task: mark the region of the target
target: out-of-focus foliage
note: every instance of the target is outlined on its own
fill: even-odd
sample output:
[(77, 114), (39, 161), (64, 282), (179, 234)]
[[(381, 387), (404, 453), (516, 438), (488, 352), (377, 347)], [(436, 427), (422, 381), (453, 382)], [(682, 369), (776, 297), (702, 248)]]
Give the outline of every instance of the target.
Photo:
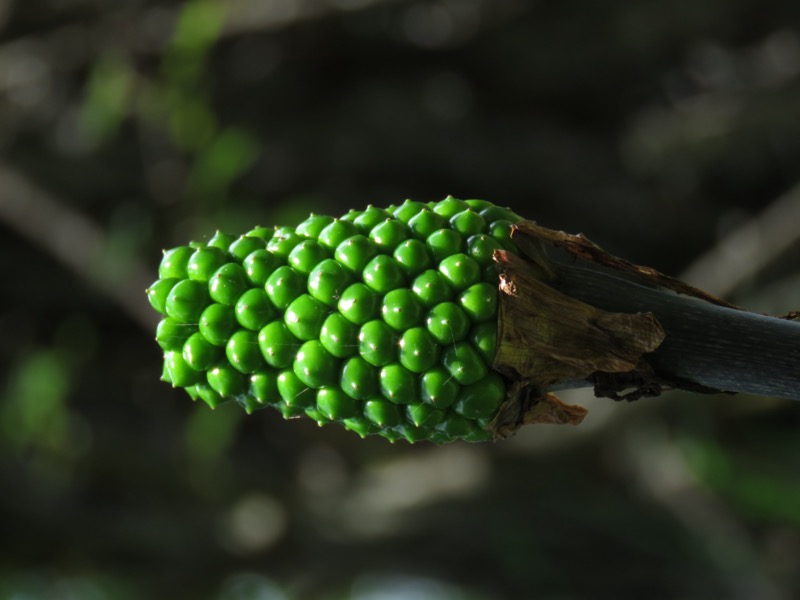
[[(4, 2), (0, 2), (0, 485), (0, 598), (83, 598), (457, 600), (512, 598), (795, 598), (800, 592), (800, 406), (761, 398), (676, 395), (623, 407), (585, 397), (591, 413), (580, 429), (532, 428), (499, 445), (396, 445), (264, 411), (247, 417), (234, 405), (210, 411), (159, 381), (161, 358), (143, 288), (155, 278), (160, 249), (213, 235), (217, 228), (237, 233), (255, 226), (298, 222), (311, 211), (338, 215), (353, 207), (456, 196), (485, 198), (552, 227), (585, 232), (609, 251), (676, 275), (719, 238), (746, 222), (800, 181), (800, 5), (790, 0), (558, 3), (511, 0), (247, 0)], [(800, 249), (793, 246), (754, 279), (737, 283), (737, 302), (779, 312), (800, 307), (796, 273)], [(747, 262), (760, 240), (729, 250)]]

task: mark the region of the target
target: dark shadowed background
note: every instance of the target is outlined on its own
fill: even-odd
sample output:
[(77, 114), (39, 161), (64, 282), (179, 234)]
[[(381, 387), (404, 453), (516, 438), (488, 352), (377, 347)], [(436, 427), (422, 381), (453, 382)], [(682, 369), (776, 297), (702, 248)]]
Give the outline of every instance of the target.
[(260, 224), (296, 224), (311, 211), (337, 215), (367, 205), (455, 197), (488, 199), (552, 228), (583, 232), (611, 252), (680, 277), (752, 309), (781, 314), (800, 304), (800, 5), (794, 0), (620, 0), (609, 2), (494, 0), (191, 0), (0, 0), (0, 599), (445, 600), (616, 598), (797, 598), (800, 588), (800, 404), (755, 397), (704, 397), (679, 393), (622, 406), (581, 393), (562, 396), (591, 408), (580, 428), (533, 427), (500, 444), (394, 444), (262, 410), (248, 417), (234, 404), (212, 411), (160, 381), (161, 357), (144, 288), (155, 279), (161, 249), (208, 238), (218, 228), (236, 234)]

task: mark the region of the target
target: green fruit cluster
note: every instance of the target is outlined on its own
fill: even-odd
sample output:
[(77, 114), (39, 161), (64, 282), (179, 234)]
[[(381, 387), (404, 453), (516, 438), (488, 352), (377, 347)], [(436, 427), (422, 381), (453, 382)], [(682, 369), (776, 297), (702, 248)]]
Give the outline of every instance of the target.
[(232, 398), (248, 410), (274, 405), (286, 418), (307, 415), (321, 424), (336, 421), (361, 435), (378, 434), (390, 439), (425, 440), (441, 443), (457, 439), (476, 441), (491, 439), (487, 427), (507, 393), (505, 380), (490, 368), (495, 354), (498, 292), (492, 253), (500, 247), (514, 252), (509, 229), (520, 218), (511, 211), (480, 200), (460, 200), (450, 197), (438, 202), (421, 203), (408, 200), (398, 206), (351, 211), (339, 219), (314, 214), (296, 227), (256, 228), (237, 238), (218, 233), (206, 243), (195, 243), (165, 251), (157, 281), (146, 291), (153, 307), (163, 315), (155, 336), (164, 353), (163, 379), (213, 407)]

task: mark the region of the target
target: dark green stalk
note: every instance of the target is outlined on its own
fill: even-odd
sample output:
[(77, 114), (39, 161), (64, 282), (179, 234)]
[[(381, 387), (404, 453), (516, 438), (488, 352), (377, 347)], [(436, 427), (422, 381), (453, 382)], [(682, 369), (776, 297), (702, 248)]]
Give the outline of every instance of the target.
[(597, 396), (632, 399), (660, 394), (664, 389), (684, 389), (699, 392), (741, 392), (800, 400), (800, 322), (748, 312), (650, 268), (635, 265), (606, 253), (583, 236), (550, 230), (526, 221), (516, 224), (511, 237), (523, 253), (521, 258), (500, 252), (494, 256), (500, 271), (501, 308), (496, 368), (517, 382), (526, 403), (547, 391), (593, 384)]
[(560, 264), (555, 266), (556, 276), (550, 283), (557, 291), (607, 311), (631, 313), (648, 311), (654, 315), (666, 333), (664, 342), (645, 358), (660, 377), (729, 392), (743, 392), (800, 400), (800, 323), (717, 305), (700, 299), (679, 294), (667, 289), (647, 287), (600, 270)]

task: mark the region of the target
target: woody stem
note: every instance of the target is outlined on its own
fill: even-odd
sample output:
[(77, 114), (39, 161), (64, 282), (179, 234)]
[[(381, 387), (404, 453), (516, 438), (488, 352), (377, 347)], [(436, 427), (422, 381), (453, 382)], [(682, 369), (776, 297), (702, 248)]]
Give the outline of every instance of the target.
[(558, 263), (550, 263), (556, 276), (547, 283), (559, 292), (606, 311), (628, 313), (651, 312), (667, 334), (659, 347), (646, 356), (647, 363), (663, 378), (730, 392), (744, 392), (800, 400), (800, 323), (718, 305), (661, 288), (649, 287), (615, 275), (602, 268), (588, 268)]

